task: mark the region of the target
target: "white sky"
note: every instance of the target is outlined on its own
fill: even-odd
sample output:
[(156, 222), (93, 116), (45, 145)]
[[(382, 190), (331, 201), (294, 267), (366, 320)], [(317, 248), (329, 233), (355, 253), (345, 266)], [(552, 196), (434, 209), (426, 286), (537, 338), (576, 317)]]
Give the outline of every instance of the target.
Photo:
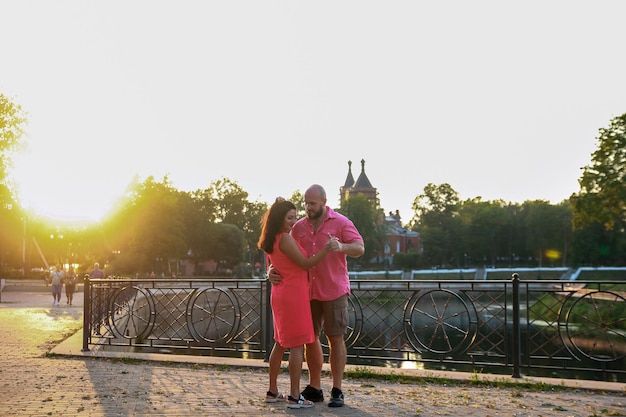
[(463, 199), (477, 197), (518, 202), (540, 198), (557, 203), (577, 191), (581, 167), (589, 163), (600, 128), (608, 127), (610, 119), (626, 112), (626, 57), (624, 53), (626, 1), (314, 1), (46, 1), (4, 0), (0, 5), (0, 90), (29, 112), (27, 147), (16, 156), (14, 174), (23, 203), (37, 213), (62, 219), (99, 219), (133, 179), (169, 175), (175, 187), (187, 191), (207, 188), (211, 181), (225, 177), (238, 182), (252, 200), (271, 201), (318, 182), (327, 188), (330, 206), (337, 207), (339, 189), (346, 177), (348, 160), (358, 178), (361, 160), (386, 212), (399, 209), (405, 222), (412, 218), (411, 204), (427, 183), (449, 183)]

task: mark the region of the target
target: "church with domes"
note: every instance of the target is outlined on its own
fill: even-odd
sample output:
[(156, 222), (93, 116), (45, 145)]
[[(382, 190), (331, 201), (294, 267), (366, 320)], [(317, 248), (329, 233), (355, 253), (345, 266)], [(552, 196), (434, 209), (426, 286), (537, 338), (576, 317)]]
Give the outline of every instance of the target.
[(384, 248), (377, 253), (377, 258), (371, 261), (385, 261), (392, 262), (394, 254), (398, 253), (417, 252), (421, 252), (421, 245), (419, 233), (407, 229), (402, 226), (399, 210), (385, 215), (383, 210), (380, 206), (377, 189), (372, 185), (365, 172), (365, 160), (361, 159), (361, 171), (355, 182), (352, 170), (352, 162), (348, 160), (348, 172), (344, 185), (340, 187), (340, 203), (354, 196), (361, 195), (365, 196), (373, 205), (377, 212), (379, 212), (378, 220), (378, 224), (383, 224), (386, 231), (386, 240), (384, 243)]

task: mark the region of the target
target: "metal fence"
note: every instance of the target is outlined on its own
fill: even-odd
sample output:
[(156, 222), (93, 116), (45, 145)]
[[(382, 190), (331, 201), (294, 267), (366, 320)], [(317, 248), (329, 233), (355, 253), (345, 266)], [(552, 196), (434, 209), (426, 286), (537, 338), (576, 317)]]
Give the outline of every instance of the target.
[[(351, 280), (350, 318), (346, 341), (349, 363), (376, 366), (429, 368), (507, 374), (517, 377), (527, 375), (626, 382), (626, 281), (596, 281), (572, 282), (549, 280), (524, 281), (515, 277), (511, 280)], [(271, 313), (269, 303), (270, 283), (257, 280), (214, 280), (182, 279), (168, 280), (92, 279), (85, 282), (85, 303), (83, 349), (101, 349), (252, 358), (267, 358), (273, 344)], [(326, 353), (325, 337), (322, 341)]]

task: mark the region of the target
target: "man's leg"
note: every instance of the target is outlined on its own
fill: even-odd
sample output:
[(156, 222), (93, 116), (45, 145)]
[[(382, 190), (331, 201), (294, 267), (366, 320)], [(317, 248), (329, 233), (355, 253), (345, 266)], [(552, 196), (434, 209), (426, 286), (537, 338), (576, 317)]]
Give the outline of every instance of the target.
[(344, 371), (347, 360), (347, 352), (343, 335), (339, 335), (337, 336), (329, 336), (328, 338), (330, 346), (330, 355), (329, 360), (333, 384), (332, 386), (341, 390)]
[(326, 323), (325, 328), (330, 350), (329, 359), (333, 384), (332, 385), (330, 402), (328, 403), (329, 407), (342, 407), (344, 404), (344, 396), (342, 390), (342, 386), (343, 376), (347, 359), (347, 351), (344, 338), (348, 323), (348, 296), (345, 295), (327, 304), (325, 320)]
[(321, 345), (319, 337), (323, 320), (323, 311), (321, 302), (315, 300), (311, 300), (311, 309), (315, 339), (313, 342), (305, 345), (305, 357), (307, 364), (309, 376), (309, 385), (302, 391), (302, 395), (308, 400), (315, 402), (319, 402), (324, 400), (323, 392), (321, 389), (321, 375), (324, 359)]
[(305, 353), (309, 376), (309, 385), (317, 390), (321, 389), (321, 375), (323, 364), (323, 354), (321, 344), (318, 336), (313, 343), (306, 345)]

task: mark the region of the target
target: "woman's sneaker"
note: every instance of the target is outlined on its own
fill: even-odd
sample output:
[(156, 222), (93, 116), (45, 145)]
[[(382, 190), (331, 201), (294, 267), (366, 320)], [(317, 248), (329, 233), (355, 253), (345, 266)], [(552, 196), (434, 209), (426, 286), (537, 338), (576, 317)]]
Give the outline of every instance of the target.
[(298, 400), (290, 395), (288, 397), (287, 407), (290, 408), (296, 409), (303, 408), (310, 408), (314, 406), (313, 402), (305, 399), (301, 394)]
[(323, 402), (324, 400), (323, 391), (320, 389), (316, 389), (312, 387), (308, 384), (305, 389), (301, 392), (301, 396), (302, 396), (306, 399), (313, 402)]
[(344, 404), (344, 397), (342, 392), (340, 389), (333, 387), (331, 391), (331, 398), (328, 404), (329, 407), (342, 407)]

